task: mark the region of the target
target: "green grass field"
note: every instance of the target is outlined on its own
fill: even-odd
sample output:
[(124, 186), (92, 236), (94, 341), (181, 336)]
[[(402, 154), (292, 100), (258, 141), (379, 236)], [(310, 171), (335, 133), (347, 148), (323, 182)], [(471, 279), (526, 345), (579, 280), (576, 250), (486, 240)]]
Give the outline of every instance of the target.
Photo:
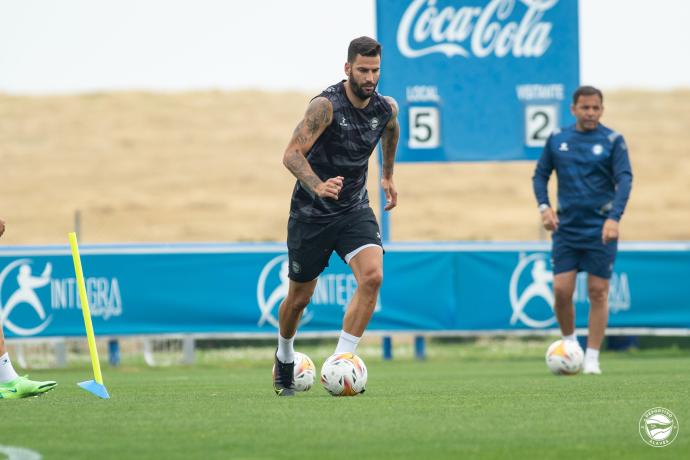
[[(148, 368), (132, 364), (116, 369), (104, 368), (104, 379), (112, 399), (100, 400), (76, 386), (75, 382), (91, 378), (88, 367), (31, 372), (32, 378), (59, 380), (59, 388), (41, 397), (0, 402), (0, 448), (10, 446), (28, 448), (48, 459), (121, 459), (125, 458), (200, 459), (431, 459), (441, 458), (584, 459), (690, 458), (690, 353), (686, 350), (658, 350), (606, 353), (602, 357), (603, 376), (556, 377), (548, 373), (542, 357), (544, 345), (516, 341), (497, 344), (429, 344), (429, 359), (420, 363), (405, 355), (390, 362), (378, 359), (378, 346), (361, 352), (370, 370), (366, 394), (351, 398), (332, 398), (319, 385), (293, 398), (277, 398), (270, 385), (271, 349), (250, 350), (245, 357), (188, 367)], [(653, 448), (643, 443), (637, 429), (642, 413), (658, 405), (672, 410), (681, 423), (676, 441), (664, 448)], [(319, 368), (326, 354), (323, 348), (305, 348)]]

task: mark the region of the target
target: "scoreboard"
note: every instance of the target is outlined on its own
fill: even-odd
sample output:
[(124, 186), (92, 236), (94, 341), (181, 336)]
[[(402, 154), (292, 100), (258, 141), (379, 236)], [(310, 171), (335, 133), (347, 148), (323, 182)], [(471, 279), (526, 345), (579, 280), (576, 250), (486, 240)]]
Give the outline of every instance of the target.
[(556, 127), (573, 122), (569, 111), (571, 95), (579, 83), (578, 24), (578, 0), (376, 0), (377, 38), (383, 45), (380, 93), (396, 98), (400, 108), (399, 118), (401, 133), (396, 162), (489, 161), (532, 160), (538, 157), (548, 136)]

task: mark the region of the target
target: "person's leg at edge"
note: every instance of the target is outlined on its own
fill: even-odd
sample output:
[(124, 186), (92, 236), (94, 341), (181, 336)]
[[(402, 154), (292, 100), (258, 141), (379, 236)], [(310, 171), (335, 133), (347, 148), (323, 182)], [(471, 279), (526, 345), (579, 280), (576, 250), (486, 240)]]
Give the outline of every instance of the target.
[(556, 274), (555, 273), (553, 282), (554, 296), (554, 308), (561, 332), (564, 340), (576, 340), (575, 331), (573, 296), (576, 282), (577, 270), (573, 270)]
[(592, 374), (600, 374), (599, 361), (599, 352), (605, 334), (605, 330), (608, 322), (608, 304), (609, 280), (589, 273), (588, 276), (588, 293), (590, 302), (589, 325), (589, 333), (585, 358), (584, 372)]
[(30, 380), (25, 376), (19, 377), (13, 367), (4, 343), (4, 335), (2, 331), (2, 324), (0, 324), (0, 400), (5, 399), (17, 399), (32, 396), (36, 396), (51, 390), (57, 386), (57, 382), (53, 381), (34, 381)]
[(16, 379), (18, 375), (13, 367), (5, 346), (4, 338), (4, 334), (2, 330), (2, 326), (0, 323), (0, 383), (5, 383)]
[[(25, 377), (19, 377), (14, 369), (5, 345), (5, 343), (2, 323), (0, 321), (0, 399), (16, 399), (30, 396), (34, 396), (48, 391), (54, 388), (58, 384), (53, 381), (40, 382), (36, 381), (32, 381)], [(0, 236), (4, 233), (5, 227), (4, 221), (0, 218)]]
[(336, 348), (335, 353), (342, 353), (346, 352), (355, 353), (358, 344), (373, 314), (383, 278), (383, 249), (379, 246), (372, 245), (361, 250), (349, 260), (349, 265), (357, 281), (357, 287), (351, 299), (343, 319), (343, 328)]
[[(16, 372), (13, 367), (5, 346), (4, 335), (1, 321), (0, 324), (0, 383), (11, 381), (18, 377)], [(1, 237), (5, 230), (5, 222), (0, 218), (0, 235)]]

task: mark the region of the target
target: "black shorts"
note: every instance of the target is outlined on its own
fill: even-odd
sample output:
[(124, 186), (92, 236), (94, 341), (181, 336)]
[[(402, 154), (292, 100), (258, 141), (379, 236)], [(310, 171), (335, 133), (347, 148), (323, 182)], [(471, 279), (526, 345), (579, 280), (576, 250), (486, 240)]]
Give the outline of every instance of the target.
[(379, 225), (370, 207), (349, 213), (329, 223), (307, 223), (290, 218), (288, 224), (288, 236), (287, 241), (289, 260), (289, 279), (298, 282), (307, 282), (315, 279), (327, 266), (333, 250), (347, 263), (346, 256), (362, 246), (369, 245), (376, 245), (382, 247)]
[(552, 248), (552, 265), (554, 275), (575, 270), (579, 272), (583, 271), (605, 279), (611, 279), (613, 268), (617, 253), (617, 241), (613, 241), (607, 244), (600, 242), (596, 242), (591, 244), (586, 247), (580, 247), (568, 243), (559, 238), (554, 238)]

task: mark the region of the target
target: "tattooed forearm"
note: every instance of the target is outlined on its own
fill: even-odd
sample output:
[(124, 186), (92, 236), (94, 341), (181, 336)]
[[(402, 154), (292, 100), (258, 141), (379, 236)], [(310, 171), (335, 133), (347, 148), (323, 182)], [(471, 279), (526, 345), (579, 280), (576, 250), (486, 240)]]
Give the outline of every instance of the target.
[(309, 151), (313, 146), (316, 141), (332, 121), (332, 105), (326, 98), (320, 97), (316, 97), (309, 105), (303, 120), (298, 124), (293, 133), (292, 138), (284, 154), (283, 163), (286, 167), (303, 185), (313, 191), (322, 181), (314, 172), (306, 158)]
[(392, 116), (385, 128), (381, 139), (382, 155), (382, 176), (385, 178), (390, 179), (393, 174), (395, 157), (399, 136), (399, 132), (400, 130), (397, 118), (398, 110), (397, 102), (391, 97), (385, 96), (386, 101), (390, 104), (392, 111)]
[(382, 152), (382, 176), (385, 178), (391, 178), (393, 174), (395, 157), (399, 136), (399, 126), (397, 119), (393, 118), (389, 123), (384, 130), (384, 132), (381, 140)]
[(285, 153), (284, 163), (288, 170), (290, 170), (292, 174), (310, 190), (313, 191), (321, 182), (320, 178), (316, 175), (306, 159), (299, 151), (295, 150)]

